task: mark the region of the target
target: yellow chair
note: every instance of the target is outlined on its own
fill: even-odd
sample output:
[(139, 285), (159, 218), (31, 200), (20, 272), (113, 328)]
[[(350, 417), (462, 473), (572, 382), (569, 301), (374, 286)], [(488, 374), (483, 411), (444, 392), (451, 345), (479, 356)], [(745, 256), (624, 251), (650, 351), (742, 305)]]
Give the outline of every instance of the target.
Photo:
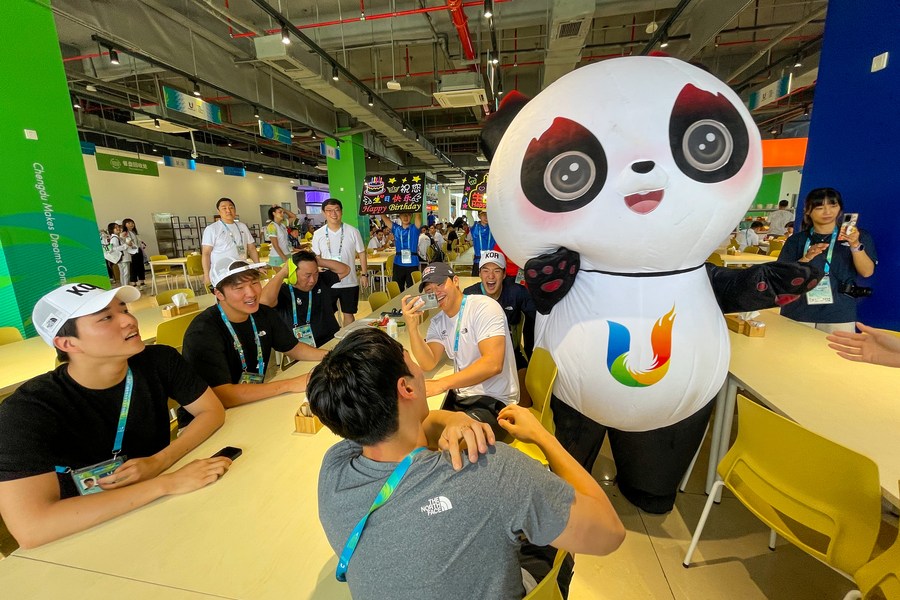
[(422, 274), (420, 270), (417, 270), (412, 272), (412, 279), (415, 284), (416, 284), (420, 283), (422, 278)]
[[(525, 386), (532, 400), (532, 405), (529, 409), (541, 423), (543, 427), (551, 433), (555, 433), (552, 410), (550, 406), (550, 400), (558, 371), (557, 367), (549, 351), (543, 348), (536, 347), (533, 351), (525, 376)], [(517, 440), (513, 440), (510, 445), (532, 458), (546, 465), (548, 461), (538, 446)]]
[(374, 312), (389, 301), (390, 299), (387, 293), (383, 292), (374, 292), (369, 295), (368, 300), (372, 311)]
[(187, 274), (193, 288), (195, 278), (200, 289), (202, 290), (202, 278), (203, 274), (202, 257), (200, 254), (192, 254), (187, 256)]
[(745, 247), (742, 251), (742, 252), (750, 254), (759, 254), (760, 250), (759, 246), (752, 245)]
[(770, 548), (774, 548), (775, 534), (780, 535), (802, 550), (849, 577), (870, 559), (881, 523), (881, 487), (876, 464), (870, 459), (807, 430), (795, 423), (751, 401), (742, 395), (737, 395), (739, 426), (736, 442), (716, 468), (719, 478), (713, 486), (683, 563), (688, 568), (713, 503), (722, 486), (727, 487), (742, 503), (771, 529)]
[(719, 253), (714, 252), (708, 257), (706, 262), (712, 263), (713, 265), (725, 267), (723, 259)]
[[(153, 284), (156, 285), (155, 279), (158, 277), (164, 277), (168, 289), (169, 285), (169, 280), (172, 275), (172, 268), (166, 264), (161, 266), (157, 266), (153, 268), (154, 279)], [(160, 254), (162, 255), (151, 255), (148, 261), (153, 262), (161, 260), (168, 260), (169, 256)]]
[(564, 550), (558, 550), (557, 554), (554, 560), (553, 567), (535, 588), (522, 599), (525, 600), (563, 600), (563, 596), (559, 588), (557, 581), (560, 569), (567, 554)]
[(395, 281), (389, 281), (387, 284), (387, 292), (390, 298), (394, 298), (400, 295), (400, 291), (399, 284)]
[(189, 288), (174, 288), (176, 289), (167, 290), (156, 295), (157, 305), (161, 307), (166, 305), (172, 303), (172, 297), (177, 294), (184, 293), (189, 299), (195, 297), (195, 294), (193, 290)]
[(780, 256), (781, 252), (781, 250), (777, 250), (769, 253), (770, 256), (777, 258)]
[(166, 345), (171, 346), (180, 352), (182, 348), (185, 332), (192, 321), (202, 311), (196, 311), (188, 314), (175, 317), (164, 321), (158, 326), (156, 335), (155, 344)]
[(459, 254), (456, 252), (451, 251), (447, 252), (446, 258), (448, 263), (453, 263), (457, 259)]
[(736, 238), (737, 237), (732, 237), (729, 242), (728, 247), (731, 247), (737, 249), (741, 246), (740, 245)]
[(768, 255), (776, 255), (775, 252), (780, 253), (783, 247), (785, 242), (781, 240), (773, 239), (769, 241), (769, 246)]
[(852, 596), (853, 592), (845, 596), (845, 600), (852, 597), (859, 598), (865, 598), (874, 588), (879, 588), (887, 600), (900, 600), (900, 535), (898, 535), (892, 546), (854, 573), (853, 578), (862, 592)]
[(20, 330), (16, 327), (0, 327), (0, 345), (3, 345), (24, 340)]

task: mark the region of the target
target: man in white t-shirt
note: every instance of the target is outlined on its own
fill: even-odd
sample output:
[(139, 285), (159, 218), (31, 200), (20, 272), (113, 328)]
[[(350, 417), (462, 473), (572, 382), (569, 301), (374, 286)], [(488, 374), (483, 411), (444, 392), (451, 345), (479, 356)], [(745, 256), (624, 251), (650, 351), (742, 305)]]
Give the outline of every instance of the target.
[(446, 354), (454, 363), (454, 374), (426, 381), (426, 392), (429, 397), (450, 391), (445, 407), (466, 412), (480, 421), (489, 423), (497, 435), (503, 437), (506, 433), (497, 425), (496, 414), (506, 405), (519, 403), (519, 387), (515, 361), (506, 318), (502, 307), (490, 297), (478, 295), (464, 296), (459, 287), (459, 279), (447, 263), (433, 263), (424, 269), (419, 290), (435, 294), (440, 310), (432, 319), (424, 340), (419, 330), (423, 315), (421, 308), (425, 301), (415, 296), (404, 296), (402, 300), (402, 312), (407, 325), (412, 353), (421, 368), (430, 372)]
[(247, 226), (235, 219), (236, 211), (234, 202), (229, 198), (222, 197), (215, 205), (221, 219), (204, 229), (201, 243), (203, 274), (204, 283), (209, 287), (211, 265), (216, 263), (219, 258), (230, 257), (236, 260), (243, 260), (252, 259), (252, 262), (259, 262), (255, 241)]
[[(325, 215), (326, 222), (324, 226), (315, 231), (312, 240), (312, 249), (315, 254), (326, 259), (339, 261), (349, 266), (351, 272), (333, 287), (343, 316), (343, 325), (346, 326), (354, 321), (354, 315), (358, 310), (360, 284), (368, 286), (368, 275), (367, 258), (361, 235), (357, 229), (342, 222), (342, 204), (338, 199), (328, 198), (322, 205), (322, 210)], [(356, 258), (360, 260), (361, 274), (357, 277)]]
[(427, 262), (428, 258), (427, 250), (431, 245), (431, 239), (424, 228), (419, 231), (420, 233), (417, 245), (417, 252), (421, 262), (422, 261)]
[(787, 200), (780, 201), (778, 210), (772, 213), (769, 218), (769, 234), (777, 236), (785, 235), (786, 231), (786, 225), (794, 221), (795, 219), (794, 213), (787, 208), (789, 203)]
[(739, 250), (743, 251), (750, 246), (758, 246), (760, 242), (760, 238), (757, 232), (761, 231), (764, 225), (761, 221), (753, 221), (750, 227), (746, 230), (738, 234), (737, 238), (739, 242)]
[(371, 237), (368, 245), (368, 249), (378, 251), (382, 249), (385, 245), (385, 237), (383, 229), (378, 229)]

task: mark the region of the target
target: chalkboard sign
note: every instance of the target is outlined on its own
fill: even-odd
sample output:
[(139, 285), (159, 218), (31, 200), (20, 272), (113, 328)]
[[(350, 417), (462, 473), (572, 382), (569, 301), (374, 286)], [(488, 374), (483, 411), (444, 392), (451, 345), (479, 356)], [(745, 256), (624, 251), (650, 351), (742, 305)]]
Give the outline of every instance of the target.
[(471, 210), (475, 211), (486, 210), (486, 202), (488, 171), (472, 171), (465, 173), (465, 184), (463, 189), (462, 210)]
[(416, 174), (399, 174), (367, 176), (365, 180), (359, 211), (359, 215), (375, 215), (405, 213), (418, 213), (422, 211), (424, 201), (425, 183), (424, 173)]

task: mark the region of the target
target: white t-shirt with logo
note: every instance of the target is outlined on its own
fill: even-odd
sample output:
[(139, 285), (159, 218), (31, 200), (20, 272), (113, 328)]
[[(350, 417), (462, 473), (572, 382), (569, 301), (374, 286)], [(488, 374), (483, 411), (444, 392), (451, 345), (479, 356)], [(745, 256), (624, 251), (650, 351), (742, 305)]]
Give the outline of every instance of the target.
[[(244, 260), (248, 258), (247, 253), (247, 246), (255, 243), (253, 236), (246, 225), (236, 220), (230, 225), (221, 220), (205, 228), (202, 235), (201, 246), (212, 246), (210, 265), (215, 265), (218, 259), (225, 256), (238, 260)], [(243, 246), (243, 253), (239, 252), (238, 244)]]
[[(487, 395), (502, 401), (506, 404), (518, 403), (519, 397), (518, 379), (514, 355), (505, 314), (499, 303), (487, 296), (466, 296), (466, 306), (455, 317), (449, 317), (442, 311), (432, 318), (426, 337), (426, 343), (435, 342), (441, 344), (449, 358), (453, 361), (455, 373), (464, 369), (482, 357), (477, 343), (492, 337), (503, 336), (506, 344), (503, 369), (500, 373), (478, 384), (457, 389), (457, 393), (461, 398), (476, 395)], [(454, 351), (457, 325), (457, 321), (461, 317), (458, 353)]]
[(355, 227), (342, 223), (339, 231), (331, 231), (327, 224), (314, 232), (312, 240), (313, 252), (318, 256), (328, 259), (340, 261), (350, 267), (350, 273), (339, 282), (332, 287), (337, 288), (347, 288), (359, 286), (355, 261), (358, 254), (365, 251), (361, 235)]

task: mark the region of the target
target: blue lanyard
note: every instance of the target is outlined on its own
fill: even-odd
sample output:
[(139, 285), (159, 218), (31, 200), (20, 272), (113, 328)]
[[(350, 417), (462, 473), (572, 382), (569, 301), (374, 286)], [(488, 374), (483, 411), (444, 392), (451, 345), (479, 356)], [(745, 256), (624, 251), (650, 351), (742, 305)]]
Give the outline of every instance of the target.
[[(296, 327), (298, 326), (297, 312), (296, 307), (296, 298), (294, 288), (292, 285), (288, 285), (291, 297), (292, 302), (293, 316), (293, 326)], [(311, 312), (312, 298), (312, 290), (309, 290), (308, 303), (307, 315), (306, 320), (306, 324), (310, 323)]]
[(489, 226), (481, 225), (479, 222), (479, 230), (478, 234), (480, 245), (479, 251), (483, 251), (491, 248), (485, 244), (484, 232), (487, 232), (487, 242), (490, 242), (492, 236), (490, 232)]
[[(235, 246), (239, 250), (244, 247), (238, 243), (230, 227), (224, 221), (220, 221), (231, 238)], [(243, 237), (239, 227), (235, 222), (235, 226), (238, 230), (239, 235), (243, 242)]]
[(455, 335), (454, 348), (454, 361), (458, 352), (459, 341), (461, 326), (463, 318), (465, 306), (467, 300), (467, 296), (463, 294), (463, 296), (459, 313), (457, 320)]
[[(326, 224), (325, 231), (326, 243), (328, 247), (330, 258), (334, 256), (332, 250), (330, 242), (329, 233), (329, 229)], [(344, 225), (342, 224), (340, 229), (341, 233), (339, 244), (339, 248), (338, 255), (340, 257), (342, 253), (342, 247), (344, 239)]]
[[(226, 327), (233, 339), (235, 349), (239, 354), (240, 359), (243, 371), (247, 373), (248, 369), (242, 345), (232, 326), (220, 304), (217, 304), (222, 319)], [(258, 369), (257, 374), (261, 375), (265, 373), (265, 369), (259, 334), (252, 315), (249, 316), (253, 331), (257, 353)]]
[[(838, 229), (836, 226), (831, 236), (829, 247), (826, 258), (826, 263), (824, 269), (825, 276), (828, 276), (830, 269), (830, 265), (832, 261), (833, 252), (838, 233)], [(807, 239), (804, 248), (803, 255), (805, 255), (809, 248), (811, 243), (811, 232)]]
[[(124, 434), (131, 403), (133, 388), (133, 374), (131, 368), (129, 367), (126, 374), (125, 386), (116, 435), (112, 451), (114, 460), (121, 452)], [(65, 473), (71, 470), (69, 467), (55, 466), (54, 468), (57, 473)]]
[(426, 448), (420, 447), (415, 449), (400, 462), (383, 485), (367, 513), (360, 520), (354, 528), (341, 553), (335, 574), (337, 581), (346, 582), (346, 575), (350, 561), (358, 545), (360, 537), (370, 515), (388, 501), (407, 472), (412, 463), (415, 456)]

